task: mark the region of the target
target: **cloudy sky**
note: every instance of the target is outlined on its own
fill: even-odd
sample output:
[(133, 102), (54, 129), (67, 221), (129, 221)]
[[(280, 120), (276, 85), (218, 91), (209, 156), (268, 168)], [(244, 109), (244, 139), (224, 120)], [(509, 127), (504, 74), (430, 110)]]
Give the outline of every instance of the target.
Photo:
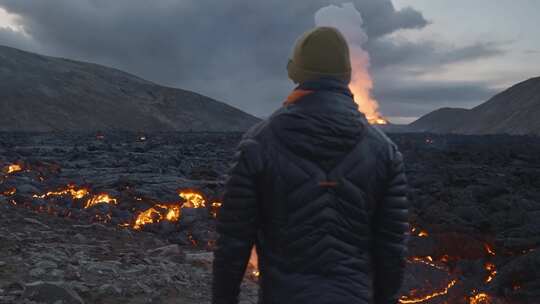
[(251, 0), (113, 0), (0, 0), (0, 44), (49, 55), (94, 62), (122, 69), (161, 84), (192, 90), (225, 102), (258, 116), (267, 116), (279, 106), (293, 86), (288, 80), (285, 67), (289, 53), (297, 36), (314, 26), (314, 14), (321, 8), (330, 4), (353, 2), (362, 15), (369, 39), (365, 47), (371, 58), (371, 73), (374, 80), (374, 97), (381, 103), (381, 112), (395, 122), (406, 122), (440, 107), (473, 107), (507, 86), (540, 74), (540, 1), (534, 0), (438, 0), (296, 0), (255, 1)]

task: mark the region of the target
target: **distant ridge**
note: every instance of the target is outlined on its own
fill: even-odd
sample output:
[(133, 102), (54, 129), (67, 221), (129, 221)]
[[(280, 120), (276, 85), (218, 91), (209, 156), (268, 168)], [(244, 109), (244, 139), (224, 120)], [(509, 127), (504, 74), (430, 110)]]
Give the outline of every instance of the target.
[(425, 115), (409, 125), (408, 130), (418, 132), (450, 133), (467, 134), (489, 134), (540, 135), (540, 77), (536, 77), (517, 84), (490, 99), (486, 102), (472, 109), (444, 108), (437, 110)]
[(140, 131), (244, 131), (260, 120), (259, 119), (226, 104), (189, 91), (161, 86), (122, 71), (95, 64), (39, 55), (0, 45), (0, 131), (82, 131), (105, 130)]

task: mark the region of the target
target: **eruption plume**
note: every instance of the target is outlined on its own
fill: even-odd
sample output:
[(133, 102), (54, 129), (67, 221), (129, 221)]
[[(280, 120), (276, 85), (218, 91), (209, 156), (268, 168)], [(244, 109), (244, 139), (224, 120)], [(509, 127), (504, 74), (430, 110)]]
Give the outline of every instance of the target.
[(358, 105), (360, 111), (364, 113), (369, 122), (373, 124), (388, 124), (387, 120), (383, 118), (378, 109), (379, 107), (378, 103), (371, 95), (371, 90), (373, 86), (373, 82), (369, 72), (370, 60), (369, 53), (363, 49), (363, 45), (367, 42), (368, 37), (363, 27), (363, 20), (361, 14), (352, 3), (346, 3), (341, 6), (331, 5), (322, 8), (317, 11), (315, 15), (315, 22), (317, 26), (328, 26), (336, 28), (341, 31), (349, 44), (350, 50), (352, 69), (352, 79), (350, 88), (355, 97), (355, 101)]

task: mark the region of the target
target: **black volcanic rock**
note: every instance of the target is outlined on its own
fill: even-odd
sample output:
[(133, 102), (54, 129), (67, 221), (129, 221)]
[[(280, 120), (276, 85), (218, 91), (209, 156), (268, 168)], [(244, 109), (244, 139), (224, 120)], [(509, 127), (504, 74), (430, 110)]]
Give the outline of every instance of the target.
[(108, 130), (141, 131), (244, 131), (259, 120), (257, 118), (223, 103), (189, 91), (161, 86), (121, 71), (94, 64), (38, 55), (0, 45), (0, 111), (2, 115), (0, 122), (0, 131), (85, 131)]
[(472, 109), (443, 108), (430, 113), (422, 117), (408, 126), (411, 131), (442, 133), (477, 134), (513, 134), (517, 135), (530, 134), (540, 135), (540, 94), (540, 77), (536, 77), (518, 84), (495, 96), (486, 102)]
[[(221, 202), (226, 174), (241, 133), (149, 133), (143, 142), (136, 132), (107, 132), (101, 140), (93, 134), (63, 133), (0, 133), (0, 227), (0, 303), (27, 303), (32, 297), (22, 288), (35, 281), (52, 282), (63, 281), (76, 291), (86, 303), (170, 303), (170, 298), (179, 303), (210, 303), (212, 250), (217, 235), (212, 211), (219, 213), (218, 208), (182, 209), (180, 221), (149, 224), (136, 231), (115, 227), (132, 221), (143, 211), (157, 205), (179, 202), (178, 190), (190, 189), (204, 193), (207, 202)], [(538, 304), (540, 277), (540, 137), (496, 135), (472, 136), (424, 134), (391, 134), (391, 138), (402, 151), (410, 187), (410, 220), (412, 227), (405, 283), (402, 292), (413, 303), (474, 303), (466, 300), (475, 291), (489, 294), (492, 304)], [(119, 202), (115, 205), (99, 204), (84, 210), (86, 200), (63, 196), (39, 197), (43, 194), (65, 188), (69, 184), (87, 188), (91, 194), (108, 193)], [(452, 279), (457, 282), (447, 293), (425, 301), (412, 301), (443, 290)], [(240, 303), (256, 303), (258, 288), (246, 280), (252, 287)], [(494, 265), (497, 272), (492, 282), (487, 282), (487, 263)], [(18, 163), (23, 170), (6, 174), (6, 165)], [(26, 208), (43, 212), (35, 214)]]

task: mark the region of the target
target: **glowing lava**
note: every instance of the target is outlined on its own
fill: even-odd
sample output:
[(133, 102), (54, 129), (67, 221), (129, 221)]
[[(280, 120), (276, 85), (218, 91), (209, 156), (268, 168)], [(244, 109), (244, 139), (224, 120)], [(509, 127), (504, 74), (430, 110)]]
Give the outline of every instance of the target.
[(88, 189), (84, 188), (77, 188), (76, 186), (72, 185), (68, 185), (67, 188), (58, 190), (59, 191), (51, 191), (41, 195), (33, 195), (34, 198), (40, 198), (42, 199), (53, 196), (64, 196), (69, 195), (74, 199), (81, 199), (88, 195), (89, 193)]
[(418, 235), (420, 237), (427, 237), (430, 235), (425, 231), (420, 231)]
[(101, 203), (110, 204), (114, 204), (114, 205), (118, 204), (116, 199), (111, 197), (107, 194), (106, 193), (102, 193), (94, 196), (87, 201), (84, 207), (86, 209)]
[(485, 281), (486, 283), (490, 283), (495, 277), (497, 274), (496, 266), (492, 263), (486, 263), (485, 266), (485, 268), (488, 272), (489, 273)]
[(12, 188), (5, 190), (2, 194), (5, 196), (11, 196), (15, 195), (17, 191), (16, 188)]
[(183, 205), (182, 207), (185, 208), (204, 208), (206, 207), (206, 203), (205, 199), (203, 195), (197, 192), (189, 190), (184, 190), (186, 191), (181, 191), (179, 192), (179, 196), (186, 201)]
[(416, 228), (417, 227), (412, 227), (411, 230), (411, 234), (415, 235), (419, 237), (429, 237), (429, 233), (427, 231)]
[(23, 170), (22, 166), (18, 164), (10, 164), (3, 170), (6, 172), (9, 174), (10, 174), (21, 171)]
[(217, 218), (218, 210), (221, 208), (222, 204), (221, 202), (213, 202), (211, 205), (211, 213), (214, 218)]
[(428, 257), (413, 257), (409, 258), (409, 261), (412, 262), (420, 263), (440, 270), (448, 271), (448, 269), (446, 267), (436, 264), (432, 257), (430, 256), (426, 256)]
[(140, 213), (137, 218), (133, 227), (133, 228), (137, 230), (141, 229), (145, 225), (160, 222), (164, 220), (175, 222), (180, 219), (181, 211), (181, 207), (178, 205), (165, 205), (159, 204), (147, 210)]
[(249, 261), (249, 263), (248, 263), (252, 269), (251, 273), (254, 277), (258, 278), (260, 275), (260, 271), (258, 265), (258, 257), (257, 252), (255, 246), (251, 248), (252, 249)]
[[(150, 208), (140, 213), (137, 217), (133, 226), (134, 229), (139, 230), (144, 226), (149, 224), (158, 223), (163, 221), (178, 222), (181, 216), (181, 210), (185, 208), (206, 208), (206, 201), (203, 195), (198, 192), (190, 190), (184, 190), (177, 193), (185, 202), (180, 202), (172, 204), (157, 204)], [(214, 202), (211, 206), (219, 209), (220, 203)]]
[[(354, 96), (354, 100), (358, 105), (360, 111), (364, 113), (369, 123), (379, 125), (385, 125), (389, 123), (380, 113), (378, 102), (371, 96), (370, 92), (373, 86), (371, 78), (367, 70), (353, 67), (353, 75), (350, 88)], [(354, 61), (363, 60), (365, 59), (352, 57), (353, 65), (361, 66), (366, 63), (360, 64)], [(354, 55), (354, 52), (350, 53)]]
[(419, 303), (427, 301), (432, 299), (438, 297), (448, 294), (449, 290), (457, 283), (457, 280), (452, 280), (443, 290), (434, 292), (431, 294), (416, 298), (409, 297), (407, 296), (403, 296), (399, 299), (399, 303), (407, 304), (408, 303)]
[(469, 298), (469, 304), (489, 304), (491, 303), (490, 298), (486, 293), (479, 293)]
[(484, 247), (486, 251), (489, 255), (495, 256), (496, 254), (495, 252), (489, 244), (486, 243), (485, 242)]

